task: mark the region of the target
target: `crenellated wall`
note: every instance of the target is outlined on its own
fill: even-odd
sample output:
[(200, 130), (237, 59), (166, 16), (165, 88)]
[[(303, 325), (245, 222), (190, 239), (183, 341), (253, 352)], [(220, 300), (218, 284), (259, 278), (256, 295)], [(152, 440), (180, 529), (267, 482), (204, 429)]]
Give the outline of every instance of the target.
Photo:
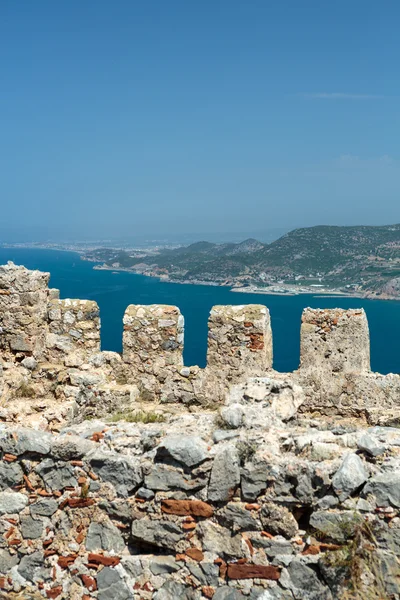
[(127, 411), (138, 402), (180, 403), (190, 406), (209, 406), (223, 403), (231, 385), (244, 384), (250, 378), (272, 375), (276, 378), (291, 379), (304, 389), (305, 399), (300, 410), (364, 417), (378, 423), (383, 409), (392, 413), (395, 420), (400, 403), (400, 376), (371, 373), (368, 322), (363, 310), (323, 310), (305, 309), (302, 317), (300, 367), (295, 373), (279, 374), (272, 370), (272, 335), (269, 311), (264, 305), (216, 306), (211, 310), (209, 321), (207, 364), (205, 369), (183, 364), (184, 320), (178, 307), (162, 305), (130, 305), (124, 314), (123, 353), (100, 352), (100, 322), (98, 305), (92, 301), (60, 299), (57, 290), (48, 289), (49, 274), (32, 271), (10, 264), (0, 267), (0, 388), (1, 392), (0, 417), (4, 420), (17, 420), (29, 416), (29, 422), (40, 427), (58, 428), (57, 422), (107, 414), (121, 407)]

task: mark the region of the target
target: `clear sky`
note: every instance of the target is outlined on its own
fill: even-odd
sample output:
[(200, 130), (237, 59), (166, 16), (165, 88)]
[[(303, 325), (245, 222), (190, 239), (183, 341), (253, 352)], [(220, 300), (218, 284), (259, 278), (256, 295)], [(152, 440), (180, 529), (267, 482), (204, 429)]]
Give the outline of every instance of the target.
[(400, 221), (400, 130), (399, 123), (400, 101), (400, 1), (392, 0), (0, 0), (0, 173), (1, 231), (38, 229), (90, 236), (188, 232), (245, 231), (324, 224), (382, 224)]

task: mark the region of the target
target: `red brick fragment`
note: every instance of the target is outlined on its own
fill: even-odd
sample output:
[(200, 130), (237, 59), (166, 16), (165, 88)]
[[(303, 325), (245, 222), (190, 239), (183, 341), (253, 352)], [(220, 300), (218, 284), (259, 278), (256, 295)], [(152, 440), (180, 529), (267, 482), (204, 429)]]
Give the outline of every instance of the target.
[(263, 537), (267, 537), (268, 539), (272, 539), (274, 536), (268, 532), (264, 531), (261, 531), (261, 536)]
[(248, 503), (246, 504), (245, 505), (245, 509), (248, 510), (254, 510), (258, 511), (260, 509), (260, 505), (255, 503)]
[(50, 588), (52, 589), (46, 591), (46, 594), (47, 598), (53, 599), (58, 597), (62, 592), (62, 586), (57, 586), (53, 588)]
[(193, 547), (186, 550), (186, 555), (195, 560), (199, 562), (203, 560), (204, 559), (204, 555), (202, 551), (200, 549), (196, 548)]
[(12, 538), (14, 539), (9, 540), (8, 543), (9, 546), (17, 546), (21, 545), (22, 541), (21, 540), (17, 538)]
[(85, 533), (86, 532), (83, 531), (79, 532), (76, 538), (76, 542), (79, 544), (80, 544), (84, 541), (85, 537)]
[(60, 556), (58, 560), (58, 563), (61, 568), (67, 568), (72, 564), (74, 563), (78, 556), (78, 554), (74, 553), (76, 554), (72, 554), (65, 556)]
[(184, 500), (167, 499), (163, 500), (161, 508), (164, 513), (182, 516), (191, 515), (191, 516), (209, 518), (214, 515), (214, 510), (212, 506), (200, 500)]
[(220, 565), (219, 566), (219, 574), (220, 578), (225, 579), (225, 578), (227, 571), (227, 564), (223, 559), (219, 558), (218, 558), (214, 560), (214, 564)]
[(280, 577), (280, 571), (277, 567), (271, 566), (249, 564), (229, 563), (227, 569), (227, 574), (229, 579), (250, 579), (257, 578), (261, 579), (278, 580)]
[(120, 558), (115, 556), (111, 557), (108, 557), (100, 554), (90, 553), (89, 552), (88, 558), (89, 562), (98, 565), (111, 566), (115, 566), (119, 564), (120, 562)]
[(177, 555), (176, 553), (175, 560), (178, 561), (182, 561), (186, 562), (187, 558), (185, 554), (179, 553)]
[(83, 574), (81, 576), (82, 581), (86, 588), (90, 591), (96, 591), (97, 589), (97, 584), (96, 580), (93, 577)]
[(94, 504), (95, 500), (91, 498), (83, 498), (77, 497), (79, 498), (69, 498), (67, 499), (67, 503), (70, 508), (85, 508), (90, 506)]
[(7, 462), (13, 462), (17, 460), (17, 456), (9, 453), (5, 453), (3, 456), (3, 460)]
[(209, 586), (203, 586), (201, 589), (203, 596), (204, 596), (209, 599), (212, 599), (215, 593), (215, 589), (213, 587)]
[(303, 555), (316, 555), (320, 553), (321, 552), (320, 547), (318, 544), (313, 544), (315, 545), (311, 545), (302, 552)]
[(34, 491), (34, 487), (31, 483), (28, 477), (24, 474), (23, 477), (25, 484), (26, 488), (30, 491)]
[(6, 589), (7, 585), (7, 578), (5, 577), (0, 577), (0, 589)]
[(5, 534), (4, 536), (6, 540), (7, 539), (9, 538), (14, 534), (15, 530), (15, 527), (11, 527)]

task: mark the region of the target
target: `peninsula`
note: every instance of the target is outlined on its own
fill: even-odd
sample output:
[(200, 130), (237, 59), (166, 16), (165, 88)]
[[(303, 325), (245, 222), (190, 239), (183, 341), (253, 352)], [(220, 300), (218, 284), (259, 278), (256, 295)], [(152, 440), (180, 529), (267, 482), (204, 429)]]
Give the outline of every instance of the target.
[(185, 247), (132, 251), (128, 249), (104, 247), (82, 251), (82, 258), (98, 263), (95, 268), (101, 269), (122, 270), (158, 277), (162, 280), (183, 283), (203, 283), (233, 287), (233, 291), (288, 294), (303, 293), (342, 294), (383, 299), (400, 299), (400, 224), (384, 226), (318, 226), (293, 230), (269, 244), (264, 244), (254, 239), (249, 239), (239, 243), (218, 244), (207, 242), (198, 242)]

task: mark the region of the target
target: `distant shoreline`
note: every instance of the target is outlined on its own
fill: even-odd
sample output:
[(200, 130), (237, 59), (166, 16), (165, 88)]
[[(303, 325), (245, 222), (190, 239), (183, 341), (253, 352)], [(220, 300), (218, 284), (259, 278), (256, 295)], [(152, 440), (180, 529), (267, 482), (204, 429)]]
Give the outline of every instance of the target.
[[(198, 280), (185, 280), (181, 281), (175, 280), (171, 280), (166, 276), (151, 275), (144, 273), (138, 273), (129, 268), (104, 266), (99, 264), (93, 267), (94, 270), (100, 270), (115, 272), (124, 272), (136, 275), (141, 275), (147, 277), (152, 277), (162, 283), (170, 283), (184, 285), (198, 285), (214, 287), (224, 287), (229, 288), (229, 291), (235, 293), (241, 293), (290, 297), (301, 295), (309, 295), (318, 296), (322, 298), (356, 298), (372, 300), (390, 300), (400, 302), (400, 298), (384, 296), (377, 297), (361, 292), (355, 293), (345, 292), (323, 289), (301, 290), (291, 289), (287, 291), (277, 291), (249, 286), (245, 288), (226, 285), (220, 283)], [(81, 257), (82, 261), (87, 259)]]
[(92, 270), (119, 272), (123, 272), (135, 275), (140, 275), (156, 279), (161, 283), (170, 283), (182, 285), (197, 285), (213, 287), (224, 287), (228, 288), (230, 292), (237, 293), (266, 295), (288, 297), (303, 295), (309, 295), (318, 296), (321, 298), (356, 298), (372, 300), (386, 300), (400, 302), (400, 297), (394, 297), (382, 295), (378, 297), (371, 295), (367, 292), (348, 293), (339, 291), (323, 289), (316, 289), (298, 290), (292, 287), (285, 291), (272, 290), (250, 286), (248, 287), (236, 287), (233, 285), (225, 285), (217, 282), (197, 280), (171, 280), (167, 276), (152, 275), (144, 273), (138, 273), (129, 268), (119, 267), (110, 267), (99, 262), (88, 259), (82, 254), (82, 250), (66, 248), (47, 248), (42, 246), (28, 245), (15, 246), (1, 245), (0, 248), (21, 250), (26, 249), (52, 251), (70, 252), (77, 254), (82, 261), (95, 263)]

